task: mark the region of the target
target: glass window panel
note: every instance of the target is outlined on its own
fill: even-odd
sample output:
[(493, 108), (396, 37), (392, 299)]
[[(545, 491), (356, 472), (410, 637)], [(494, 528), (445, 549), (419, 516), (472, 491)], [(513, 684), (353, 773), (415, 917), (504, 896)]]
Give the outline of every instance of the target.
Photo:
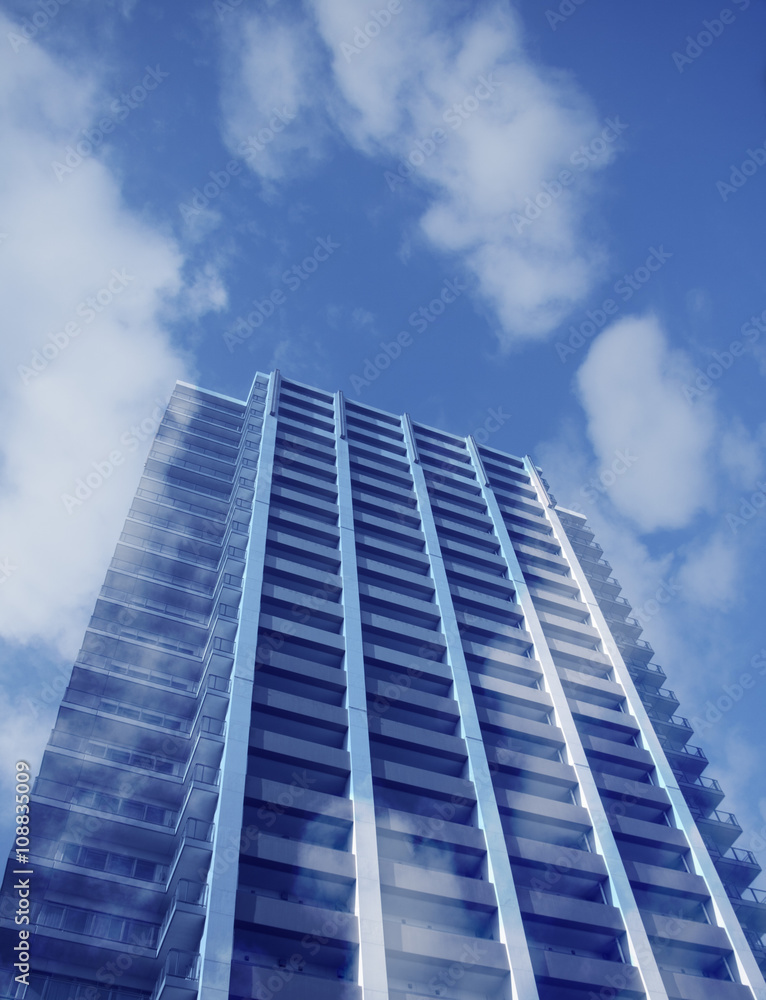
[(132, 875), (133, 865), (133, 859), (127, 856), (116, 854), (110, 854), (106, 870), (112, 873), (123, 875), (129, 877)]
[(80, 849), (78, 845), (66, 843), (62, 845), (61, 859), (67, 863), (74, 864), (78, 864)]
[(146, 923), (138, 921), (130, 921), (127, 930), (126, 939), (128, 943), (136, 944), (145, 947), (153, 947), (156, 942), (156, 936), (157, 930), (156, 926)]
[(85, 911), (73, 909), (65, 911), (62, 924), (62, 928), (67, 931), (75, 933), (85, 933), (88, 926), (88, 920), (89, 914)]
[(107, 812), (116, 813), (119, 811), (120, 799), (116, 796), (101, 793), (98, 797), (98, 808)]
[(140, 711), (128, 706), (120, 705), (117, 709), (115, 714), (117, 714), (122, 717), (128, 718), (132, 720), (139, 720), (141, 715)]
[(86, 848), (81, 859), (81, 863), (85, 866), (99, 870), (104, 870), (107, 859), (107, 852)]
[(138, 859), (135, 863), (134, 877), (138, 879), (149, 881), (154, 881), (157, 867), (155, 863)]
[(47, 903), (43, 908), (39, 916), (39, 922), (42, 926), (56, 928), (60, 927), (64, 912), (63, 907), (58, 907)]
[(163, 808), (155, 806), (147, 806), (145, 812), (145, 820), (148, 822), (163, 825), (165, 821), (165, 816), (166, 810)]
[(144, 811), (144, 807), (142, 803), (131, 800), (124, 800), (121, 804), (120, 813), (127, 817), (138, 819), (143, 819)]

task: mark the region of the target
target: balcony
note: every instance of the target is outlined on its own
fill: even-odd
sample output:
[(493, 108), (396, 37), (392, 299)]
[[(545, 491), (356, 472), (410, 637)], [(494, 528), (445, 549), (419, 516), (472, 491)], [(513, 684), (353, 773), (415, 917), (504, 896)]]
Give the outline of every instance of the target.
[(658, 739), (665, 753), (672, 768), (695, 777), (704, 771), (709, 762), (704, 752), (700, 747), (687, 745), (681, 746), (674, 745), (667, 737), (658, 734)]
[(729, 883), (724, 883), (724, 887), (737, 916), (744, 928), (759, 935), (766, 931), (766, 890), (747, 888), (740, 888)]
[[(665, 717), (672, 716), (679, 707), (680, 703), (672, 690), (663, 688), (654, 688), (638, 680), (634, 685), (647, 710), (651, 709), (657, 713), (658, 717)], [(663, 711), (668, 714), (662, 716)]]
[(220, 603), (217, 609), (210, 611), (197, 611), (175, 604), (158, 601), (111, 587), (101, 587), (100, 598), (118, 603), (126, 607), (135, 608), (152, 613), (158, 613), (178, 621), (189, 622), (208, 627), (216, 614), (237, 620), (238, 614), (237, 610)]
[(115, 950), (121, 948), (133, 954), (142, 954), (138, 949), (153, 951), (156, 947), (159, 925), (146, 921), (121, 917), (116, 914), (79, 907), (45, 902), (39, 908), (33, 921), (38, 939), (43, 936), (57, 939), (60, 944), (75, 943), (84, 938), (100, 941), (101, 947)]
[(747, 850), (733, 847), (723, 853), (709, 838), (703, 838), (711, 858), (723, 882), (742, 889), (748, 886), (762, 870), (753, 853)]
[(201, 657), (205, 650), (205, 646), (193, 645), (185, 640), (160, 635), (156, 632), (121, 624), (116, 621), (93, 615), (90, 620), (88, 627), (91, 631), (107, 633), (111, 636), (121, 639), (127, 639), (147, 645), (197, 658)]
[(612, 572), (612, 567), (604, 558), (597, 558), (581, 557), (582, 567), (589, 578), (593, 577), (598, 583), (598, 585), (608, 585), (611, 578), (609, 574)]
[(594, 594), (600, 602), (602, 598), (615, 601), (621, 589), (621, 585), (617, 579), (613, 577), (608, 577), (605, 579), (589, 579)]
[(119, 537), (119, 542), (143, 551), (151, 552), (196, 567), (202, 567), (214, 570), (218, 568), (220, 560), (206, 557), (199, 554), (192, 557), (183, 552), (176, 546), (158, 542), (145, 536), (123, 531)]
[(663, 668), (658, 664), (651, 662), (640, 662), (626, 659), (626, 665), (631, 676), (634, 680), (646, 687), (654, 687), (658, 689), (664, 684), (667, 678)]
[(136, 492), (136, 499), (140, 499), (186, 513), (195, 515), (220, 524), (225, 523), (226, 517), (223, 511), (213, 509), (200, 504), (195, 504), (189, 501), (180, 500), (167, 493), (159, 493), (140, 486)]
[(583, 550), (591, 553), (595, 553), (595, 558), (600, 558), (604, 550), (596, 541), (583, 541), (579, 540), (572, 543), (572, 544)]
[(185, 580), (177, 574), (151, 569), (136, 562), (124, 560), (115, 556), (109, 566), (109, 571), (128, 575), (133, 579), (138, 579), (149, 582), (167, 584), (175, 589), (209, 599), (213, 598), (213, 587), (215, 580), (208, 586), (189, 580)]
[(200, 965), (200, 959), (198, 953), (189, 951), (171, 950), (168, 955), (155, 987), (151, 995), (151, 1000), (197, 1000)]
[(689, 808), (701, 833), (708, 842), (712, 840), (720, 851), (724, 852), (729, 849), (741, 834), (742, 830), (735, 816), (731, 813), (713, 809), (710, 813), (704, 813), (697, 807), (690, 804)]
[[(54, 729), (49, 746), (72, 752), (76, 759), (89, 757), (107, 765), (113, 764), (163, 778), (180, 778), (184, 781), (198, 765), (210, 765), (212, 761), (204, 759), (215, 755), (215, 745), (222, 743), (225, 730), (225, 722), (206, 716), (201, 716), (188, 740), (190, 751), (187, 760), (168, 757), (136, 749), (132, 746), (79, 736)], [(214, 746), (208, 747), (208, 742)]]
[(648, 663), (654, 655), (653, 647), (646, 640), (615, 635), (614, 637), (617, 644), (624, 656), (629, 656), (638, 663)]
[(185, 679), (177, 674), (138, 666), (129, 662), (82, 650), (74, 666), (119, 675), (128, 680), (139, 680), (143, 685), (151, 684), (165, 691), (198, 697), (203, 690), (213, 692), (219, 695), (227, 695), (230, 691), (231, 683), (229, 678), (212, 672), (209, 666), (200, 680)]
[(630, 602), (625, 598), (619, 595), (611, 596), (604, 594), (597, 594), (598, 602), (605, 614), (619, 615), (624, 618), (632, 609)]
[(613, 635), (618, 642), (623, 641), (627, 641), (631, 642), (637, 640), (643, 630), (641, 625), (635, 617), (619, 617), (615, 612), (610, 609), (604, 609), (605, 618)]
[(652, 709), (647, 709), (647, 713), (652, 721), (654, 729), (658, 736), (667, 739), (671, 744), (681, 746), (692, 736), (694, 731), (688, 719), (679, 715), (675, 715), (668, 718), (663, 718)]
[(744, 931), (747, 942), (762, 971), (766, 966), (766, 945), (759, 934), (751, 932), (745, 929)]
[(702, 812), (707, 812), (716, 809), (725, 796), (717, 780), (703, 775), (689, 775), (674, 769), (674, 775), (678, 782), (679, 787), (690, 806), (695, 807)]
[(157, 947), (159, 951), (169, 935), (177, 941), (181, 939), (185, 944), (196, 944), (201, 934), (204, 922), (208, 888), (206, 884), (190, 880), (182, 879), (177, 884), (158, 932)]
[(212, 844), (214, 832), (214, 824), (194, 817), (189, 817), (184, 824), (182, 834), (173, 858), (169, 866), (168, 883), (177, 877), (181, 879), (193, 874), (197, 874), (207, 867), (212, 853)]

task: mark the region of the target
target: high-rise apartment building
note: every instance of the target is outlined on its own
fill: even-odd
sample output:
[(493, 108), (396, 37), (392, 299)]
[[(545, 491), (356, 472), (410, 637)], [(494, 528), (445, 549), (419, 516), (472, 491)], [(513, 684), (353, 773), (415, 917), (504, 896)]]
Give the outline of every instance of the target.
[[(732, 846), (741, 830), (733, 816), (718, 809), (723, 796), (659, 667), (582, 516), (558, 508), (533, 462), (274, 375), (257, 375), (247, 402), (179, 383), (162, 421), (77, 659), (32, 793), (28, 863), (11, 856), (2, 898), (2, 997), (50, 1000), (536, 1000), (764, 1000), (766, 904), (748, 887), (760, 870), (753, 855)], [(30, 937), (19, 951), (19, 884), (29, 868)]]

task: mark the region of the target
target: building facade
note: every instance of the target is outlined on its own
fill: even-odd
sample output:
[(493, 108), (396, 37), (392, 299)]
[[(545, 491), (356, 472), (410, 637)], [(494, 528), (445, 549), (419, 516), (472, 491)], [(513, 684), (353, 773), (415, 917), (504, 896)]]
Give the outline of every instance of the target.
[(472, 439), (460, 438), (284, 378), (257, 374), (249, 399), (242, 402), (179, 382), (168, 405), (83, 641), (33, 790), (30, 817), (29, 985), (9, 958), (18, 940), (18, 861), (13, 854), (3, 883), (0, 997), (30, 1000), (433, 1000), (764, 1000), (766, 905), (750, 885), (760, 870), (753, 855), (733, 846), (741, 828), (719, 807), (722, 796), (659, 665), (582, 516), (559, 508), (535, 465)]

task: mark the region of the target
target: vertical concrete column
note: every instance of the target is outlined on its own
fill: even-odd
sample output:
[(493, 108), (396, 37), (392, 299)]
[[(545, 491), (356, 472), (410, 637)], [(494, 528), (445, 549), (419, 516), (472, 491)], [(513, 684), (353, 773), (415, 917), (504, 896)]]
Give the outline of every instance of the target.
[(501, 940), (507, 949), (513, 1000), (540, 1000), (537, 989), (503, 830), (461, 638), (423, 470), (419, 457), (410, 417), (405, 413), (402, 420), (416, 496), (447, 647), (448, 661), (452, 671), (454, 694), (459, 707), (462, 731), (468, 754), (470, 777), (473, 782), (477, 798), (478, 818), (486, 840), (489, 874), (497, 897)]
[(643, 703), (608, 624), (555, 507), (551, 503), (535, 466), (530, 457), (525, 456), (525, 466), (564, 557), (569, 564), (573, 578), (580, 588), (581, 599), (588, 607), (593, 625), (599, 634), (605, 652), (611, 662), (616, 680), (622, 687), (631, 712), (639, 727), (644, 746), (653, 758), (658, 783), (666, 789), (672, 804), (677, 824), (687, 837), (696, 871), (706, 882), (718, 923), (725, 929), (730, 939), (742, 982), (749, 986), (758, 1000), (766, 1000), (766, 984), (708, 852)]
[(353, 847), (356, 865), (356, 910), (359, 926), (359, 980), (365, 1000), (388, 1000), (388, 989), (371, 760), (368, 725), (366, 688), (349, 454), (345, 423), (345, 405), (342, 392), (335, 395), (335, 413), (341, 567), (343, 601), (348, 720), (349, 724), (348, 743), (351, 765), (351, 796), (354, 820)]
[(625, 925), (631, 963), (639, 969), (648, 1000), (668, 1000), (668, 996), (647, 935), (594, 778), (571, 713), (565, 693), (498, 503), (473, 438), (469, 436), (467, 444), (509, 573), (516, 590), (516, 598), (523, 611), (527, 630), (532, 637), (536, 658), (541, 667), (548, 692), (552, 700), (557, 723), (564, 736), (570, 761), (576, 773), (583, 805), (589, 815), (598, 853), (603, 857), (609, 876), (615, 904), (619, 907)]
[(200, 946), (201, 963), (199, 995), (207, 1000), (228, 1000), (238, 876), (239, 847), (242, 827), (251, 717), (267, 528), (269, 514), (277, 422), (276, 413), (279, 372), (271, 374), (264, 414), (250, 533), (248, 545), (226, 728), (226, 739), (221, 768), (221, 783), (215, 821), (213, 860), (208, 878), (209, 891), (207, 916)]

